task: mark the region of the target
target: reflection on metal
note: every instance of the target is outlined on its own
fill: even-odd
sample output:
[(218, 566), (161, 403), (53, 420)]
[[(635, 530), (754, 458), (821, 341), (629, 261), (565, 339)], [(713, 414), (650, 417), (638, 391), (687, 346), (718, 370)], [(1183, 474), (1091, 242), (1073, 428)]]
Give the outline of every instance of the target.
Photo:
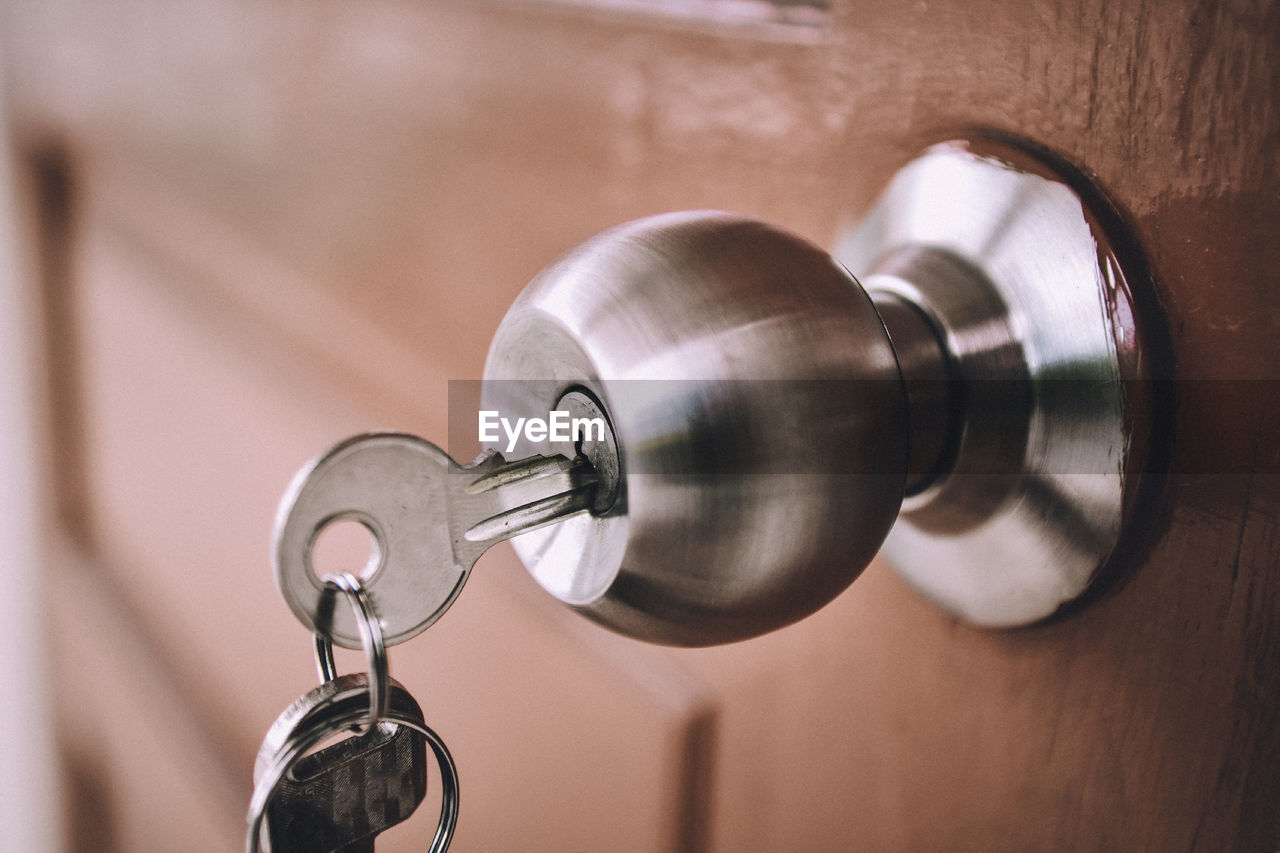
[(949, 401), (957, 438), (949, 468), (930, 485), (904, 502), (902, 514), (883, 551), (897, 571), (927, 597), (969, 622), (989, 626), (1021, 625), (1046, 617), (1084, 590), (1118, 543), (1126, 505), (1141, 466), (1146, 428), (1137, 334), (1128, 287), (1110, 243), (1066, 182), (1023, 152), (988, 142), (976, 147), (955, 143), (934, 148), (899, 172), (869, 214), (839, 242), (836, 254), (877, 299), (903, 299), (920, 311), (943, 343), (956, 397)]
[[(577, 246), (537, 276), (511, 307), (491, 342), (481, 408), (524, 417), (542, 415), (565, 391), (584, 387), (600, 403), (613, 429), (624, 481), (611, 510), (601, 515), (578, 516), (512, 540), (517, 552), (539, 583), (557, 598), (618, 631), (657, 642), (699, 646), (749, 637), (804, 618), (841, 592), (873, 557), (899, 511), (907, 465), (907, 412), (893, 349), (872, 301), (826, 251), (767, 224), (723, 213), (691, 212), (653, 217), (613, 228)], [(540, 452), (535, 446), (517, 446), (514, 457)]]
[(888, 538), (885, 551), (904, 578), (951, 613), (975, 624), (1009, 627), (1042, 619), (1081, 593), (1117, 545), (1146, 433), (1136, 331), (1124, 278), (1109, 245), (1071, 188), (1023, 153), (953, 144), (934, 148), (900, 172), (860, 226), (841, 240), (836, 255), (862, 277), (862, 286), (825, 251), (765, 223), (713, 211), (668, 214), (618, 226), (572, 249), (539, 275), (512, 306), (493, 339), (486, 368), (482, 407), (516, 417), (539, 416), (567, 393), (598, 403), (613, 431), (620, 477), (610, 507), (517, 537), (514, 547), (537, 581), (558, 599), (615, 630), (662, 644), (703, 645), (745, 638), (789, 624), (819, 609), (852, 582)]

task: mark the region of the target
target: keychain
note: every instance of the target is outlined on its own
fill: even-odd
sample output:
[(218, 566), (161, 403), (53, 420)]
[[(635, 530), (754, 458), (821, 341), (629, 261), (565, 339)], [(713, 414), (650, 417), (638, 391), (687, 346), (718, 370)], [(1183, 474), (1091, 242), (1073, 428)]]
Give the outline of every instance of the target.
[[(270, 728), (257, 757), (248, 823), (246, 853), (258, 853), (262, 833), (274, 853), (371, 852), (376, 834), (407, 819), (426, 796), (426, 743), (433, 750), (443, 782), (441, 815), (430, 851), (442, 853), (449, 847), (458, 815), (459, 793), (456, 767), (442, 739), (427, 725), (417, 701), (388, 674), (386, 646), (408, 640), (436, 621), (457, 597), (476, 559), (495, 542), (591, 510), (598, 477), (586, 456), (542, 455), (509, 461), (493, 450), (464, 467), (433, 444), (408, 433), (367, 433), (343, 441), (298, 472), (282, 500), (273, 537), (276, 581), (293, 612), (314, 634), (317, 669), (322, 683), (290, 706)], [(316, 578), (311, 551), (321, 530), (336, 520), (357, 520), (371, 532), (374, 558), (367, 582), (346, 573)], [(333, 643), (365, 651), (369, 673), (337, 676), (331, 648)], [(353, 736), (309, 754), (321, 742), (348, 729)], [(350, 610), (333, 606), (339, 594), (350, 600)]]
[[(427, 795), (425, 743), (430, 745), (440, 769), (443, 788), (440, 820), (429, 851), (443, 853), (451, 842), (459, 811), (459, 789), (456, 767), (442, 739), (425, 722), (420, 706), (403, 686), (390, 677), (379, 621), (358, 578), (345, 573), (325, 578), (326, 588), (349, 597), (369, 664), (369, 673), (336, 676), (330, 642), (320, 633), (315, 635), (316, 663), (323, 683), (294, 702), (270, 728), (255, 761), (254, 790), (249, 810), (246, 852), (257, 853), (265, 819), (270, 852), (301, 853), (372, 851), (375, 835), (407, 819)], [(305, 753), (327, 739), (350, 729), (354, 735), (313, 753)]]

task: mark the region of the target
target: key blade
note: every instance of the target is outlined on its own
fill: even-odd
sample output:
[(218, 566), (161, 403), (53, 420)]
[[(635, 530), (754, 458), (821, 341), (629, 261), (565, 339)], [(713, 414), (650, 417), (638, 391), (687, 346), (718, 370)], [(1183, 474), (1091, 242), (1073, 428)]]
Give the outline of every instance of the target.
[(512, 536), (558, 522), (576, 513), (588, 510), (591, 504), (591, 489), (587, 487), (582, 490), (554, 496), (501, 513), (475, 525), (466, 531), (464, 538), (471, 542), (494, 544)]
[(572, 459), (562, 454), (550, 456), (538, 455), (507, 461), (499, 451), (490, 450), (462, 469), (472, 476), (466, 488), (467, 494), (481, 494), (521, 482), (530, 482), (550, 477), (561, 478), (551, 487), (559, 490), (576, 485), (594, 484), (597, 478), (589, 463), (581, 457)]
[(475, 463), (457, 472), (470, 478), (463, 489), (454, 491), (456, 518), (482, 519), (461, 531), (461, 538), (481, 551), (507, 538), (560, 521), (570, 516), (590, 509), (598, 477), (592, 465), (583, 456), (571, 459), (563, 455), (529, 457), (509, 462), (497, 451), (490, 451)]

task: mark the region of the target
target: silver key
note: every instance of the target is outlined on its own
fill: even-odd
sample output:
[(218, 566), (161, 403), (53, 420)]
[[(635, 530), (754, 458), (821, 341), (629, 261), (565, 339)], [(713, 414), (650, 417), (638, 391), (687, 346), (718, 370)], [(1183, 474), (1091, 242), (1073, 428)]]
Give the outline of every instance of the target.
[(361, 648), (355, 617), (345, 607), (320, 611), (331, 599), (311, 565), (311, 551), (322, 528), (338, 520), (357, 520), (371, 532), (375, 549), (363, 584), (381, 620), (387, 645), (410, 639), (433, 623), (455, 600), (480, 554), (499, 541), (591, 509), (597, 475), (585, 457), (535, 456), (509, 462), (492, 450), (470, 465), (461, 467), (436, 445), (410, 434), (369, 433), (347, 439), (312, 462), (297, 475), (285, 495), (276, 518), (274, 560), (276, 581), (294, 614), (312, 631), (320, 630), (345, 648)]

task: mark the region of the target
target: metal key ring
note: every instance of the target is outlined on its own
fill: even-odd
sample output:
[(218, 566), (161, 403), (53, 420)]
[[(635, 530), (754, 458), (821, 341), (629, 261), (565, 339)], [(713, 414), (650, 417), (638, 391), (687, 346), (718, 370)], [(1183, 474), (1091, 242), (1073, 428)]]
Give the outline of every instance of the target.
[[(389, 696), (389, 670), (381, 623), (360, 580), (348, 572), (327, 575), (324, 580), (326, 591), (335, 589), (346, 594), (351, 604), (369, 667), (370, 701), (367, 724), (356, 731), (361, 734), (371, 731), (388, 714)], [(331, 639), (319, 632), (313, 634), (317, 670), (322, 683), (337, 677)]]
[[(326, 725), (318, 727), (294, 740), (287, 741), (280, 751), (276, 761), (255, 787), (250, 804), (245, 853), (258, 853), (263, 822), (267, 806), (289, 769), (305, 753), (329, 737), (361, 721), (364, 717), (364, 710), (354, 710), (336, 716)], [(450, 845), (457, 822), (460, 804), (460, 792), (456, 765), (443, 740), (428, 726), (407, 716), (398, 710), (390, 709), (382, 716), (382, 721), (406, 726), (422, 735), (431, 747), (440, 771), (442, 783), (442, 801), (439, 822), (428, 853), (444, 853)], [(267, 853), (271, 850), (268, 838)]]

